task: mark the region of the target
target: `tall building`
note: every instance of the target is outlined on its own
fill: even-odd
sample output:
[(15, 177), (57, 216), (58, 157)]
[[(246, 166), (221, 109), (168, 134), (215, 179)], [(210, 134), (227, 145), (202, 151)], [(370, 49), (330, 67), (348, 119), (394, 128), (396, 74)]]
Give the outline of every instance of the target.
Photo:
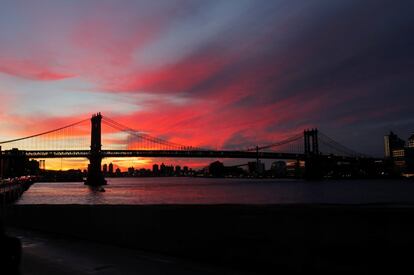
[(109, 166), (109, 171), (108, 171), (110, 175), (113, 175), (114, 171), (114, 168), (112, 163), (110, 163)]
[(2, 153), (2, 177), (16, 177), (28, 175), (33, 175), (37, 174), (40, 170), (39, 162), (35, 160), (31, 160), (23, 153), (16, 148), (3, 152)]
[(179, 176), (181, 175), (181, 166), (177, 165), (175, 168), (175, 173), (178, 177)]
[(397, 135), (392, 132), (389, 133), (391, 134), (384, 136), (385, 153), (385, 157), (392, 161), (393, 166), (392, 173), (396, 175), (403, 175), (410, 176), (414, 175), (414, 133), (408, 138), (407, 147), (404, 140), (400, 139)]
[(118, 168), (120, 167), (116, 168), (116, 172), (115, 170), (116, 176), (121, 176), (122, 174), (120, 168)]
[(278, 177), (285, 177), (287, 174), (287, 165), (285, 161), (276, 161), (272, 163), (271, 168), (272, 175)]
[(164, 176), (165, 174), (166, 176), (166, 167), (164, 163), (163, 162), (160, 166), (160, 174)]
[(158, 164), (154, 164), (153, 167), (152, 171), (154, 175), (158, 175), (159, 171), (159, 167)]
[(388, 158), (394, 157), (394, 152), (398, 154), (399, 155), (401, 154), (400, 150), (404, 150), (405, 142), (405, 141), (400, 138), (395, 134), (391, 131), (389, 134), (384, 136), (384, 147), (385, 157)]
[(414, 148), (414, 133), (412, 133), (408, 140), (408, 147), (410, 148)]
[(40, 170), (45, 170), (46, 168), (45, 160), (39, 160), (39, 166)]
[(254, 174), (261, 174), (265, 172), (265, 164), (259, 160), (257, 163), (257, 161), (253, 162), (248, 162), (248, 167), (249, 173)]
[(130, 167), (129, 169), (128, 167), (128, 174), (129, 176), (133, 176), (135, 171), (134, 167)]
[(209, 164), (208, 171), (211, 176), (216, 177), (224, 177), (225, 173), (225, 168), (223, 163), (219, 161), (215, 161)]

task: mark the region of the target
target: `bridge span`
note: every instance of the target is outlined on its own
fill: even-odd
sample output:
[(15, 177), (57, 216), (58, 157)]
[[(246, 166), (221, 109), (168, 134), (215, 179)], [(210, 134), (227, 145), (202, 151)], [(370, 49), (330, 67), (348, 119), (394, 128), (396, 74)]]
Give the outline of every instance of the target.
[[(290, 137), (267, 145), (253, 147), (249, 149), (239, 150), (214, 150), (183, 145), (171, 142), (133, 129), (123, 125), (114, 120), (97, 113), (90, 120), (90, 140), (82, 144), (78, 143), (79, 131), (74, 128), (89, 121), (87, 119), (53, 130), (29, 136), (0, 142), (0, 159), (5, 156), (12, 157), (16, 152), (11, 148), (18, 148), (18, 154), (34, 159), (41, 158), (89, 158), (88, 174), (86, 184), (93, 185), (101, 185), (106, 183), (101, 170), (102, 158), (148, 157), (153, 158), (215, 158), (254, 159), (259, 162), (259, 159), (301, 160), (305, 161), (305, 168), (309, 171), (321, 171), (321, 158), (325, 161), (324, 165), (340, 160), (356, 162), (370, 157), (351, 150), (315, 129), (305, 130)], [(114, 136), (114, 131), (128, 137), (126, 141), (115, 144), (125, 146), (121, 149), (107, 149), (102, 147), (102, 124), (110, 128)], [(9, 146), (9, 150), (1, 151), (1, 146)], [(32, 142), (26, 146), (24, 142)], [(84, 133), (82, 137), (87, 137)]]
[[(102, 150), (101, 153), (102, 158), (114, 158), (137, 157), (166, 158), (229, 158), (252, 159), (260, 158), (261, 159), (281, 159), (285, 160), (294, 159), (305, 159), (305, 155), (303, 154), (268, 152), (234, 151), (236, 150), (213, 150), (209, 151), (205, 150), (190, 150), (186, 151), (182, 150)], [(36, 159), (37, 158), (90, 158), (90, 150), (29, 150), (27, 151), (18, 151), (22, 154), (30, 158)]]

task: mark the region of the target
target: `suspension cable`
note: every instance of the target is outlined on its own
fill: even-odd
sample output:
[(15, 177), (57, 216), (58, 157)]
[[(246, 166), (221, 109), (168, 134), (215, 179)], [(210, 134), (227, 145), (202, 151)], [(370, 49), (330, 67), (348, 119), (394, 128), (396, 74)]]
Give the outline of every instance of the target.
[(192, 149), (192, 150), (197, 149), (201, 149), (190, 146), (187, 146), (180, 144), (168, 141), (155, 137), (153, 137), (147, 134), (141, 133), (138, 131), (122, 124), (107, 117), (103, 117), (103, 122), (107, 125), (121, 131), (127, 132), (139, 138), (145, 139), (145, 140), (156, 143), (178, 148), (186, 148), (187, 150)]
[(1, 140), (0, 144), (3, 144), (15, 142), (32, 138), (48, 134), (52, 133), (74, 126), (78, 125), (84, 122), (89, 120), (90, 119), (86, 119), (70, 124), (63, 127), (58, 128), (53, 130), (51, 130), (37, 134), (20, 138), (10, 140), (2, 141)]
[(355, 151), (343, 145), (331, 138), (325, 134), (319, 131), (319, 136), (320, 134), (322, 143), (339, 152), (342, 153), (352, 156), (367, 157), (367, 155)]
[(253, 151), (267, 149), (274, 147), (276, 147), (290, 143), (298, 140), (302, 138), (303, 136), (303, 134), (301, 133), (299, 133), (295, 135), (286, 139), (272, 144), (259, 147), (254, 148), (250, 148), (245, 151)]

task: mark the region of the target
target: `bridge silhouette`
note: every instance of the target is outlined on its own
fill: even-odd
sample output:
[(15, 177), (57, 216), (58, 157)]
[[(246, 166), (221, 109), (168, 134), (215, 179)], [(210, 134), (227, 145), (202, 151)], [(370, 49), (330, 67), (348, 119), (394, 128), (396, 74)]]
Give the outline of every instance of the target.
[[(91, 119), (86, 119), (55, 129), (29, 136), (0, 142), (0, 146), (6, 149), (2, 155), (12, 155), (12, 148), (19, 148), (19, 154), (33, 159), (46, 158), (89, 158), (88, 175), (85, 184), (92, 185), (102, 185), (106, 183), (101, 170), (102, 158), (148, 157), (183, 158), (223, 158), (260, 159), (304, 160), (308, 169), (319, 170), (317, 163), (322, 159), (354, 161), (360, 159), (370, 159), (370, 157), (352, 150), (334, 140), (316, 129), (307, 129), (288, 138), (265, 145), (245, 149), (233, 150), (217, 150), (188, 146), (172, 142), (162, 138), (152, 136), (119, 123), (101, 114), (102, 113), (93, 114)], [(102, 125), (110, 129), (108, 141), (114, 143), (112, 147), (102, 144)], [(87, 139), (87, 132), (84, 127), (90, 120), (90, 143)]]

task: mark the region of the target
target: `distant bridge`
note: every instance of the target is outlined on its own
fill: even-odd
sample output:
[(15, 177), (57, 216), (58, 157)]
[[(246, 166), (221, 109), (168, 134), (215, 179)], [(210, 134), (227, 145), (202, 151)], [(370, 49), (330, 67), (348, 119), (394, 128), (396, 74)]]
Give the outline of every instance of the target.
[[(78, 128), (88, 122), (87, 119), (56, 129), (25, 137), (0, 142), (0, 146), (7, 147), (8, 150), (4, 151), (2, 155), (13, 157), (12, 148), (19, 148), (18, 154), (31, 158), (89, 158), (88, 175), (86, 184), (95, 185), (105, 184), (105, 180), (101, 171), (101, 162), (103, 158), (147, 157), (178, 158), (227, 158), (250, 159), (279, 159), (304, 160), (308, 163), (315, 162), (315, 159), (329, 159), (353, 161), (360, 159), (369, 159), (366, 155), (358, 153), (344, 146), (315, 129), (307, 130), (283, 140), (277, 141), (267, 145), (259, 146), (243, 150), (212, 150), (178, 144), (132, 129), (98, 113), (93, 115), (91, 119), (90, 142), (85, 141), (86, 133)], [(102, 148), (102, 124), (110, 129), (109, 135), (113, 138), (115, 149)], [(314, 164), (312, 169), (316, 169)]]

